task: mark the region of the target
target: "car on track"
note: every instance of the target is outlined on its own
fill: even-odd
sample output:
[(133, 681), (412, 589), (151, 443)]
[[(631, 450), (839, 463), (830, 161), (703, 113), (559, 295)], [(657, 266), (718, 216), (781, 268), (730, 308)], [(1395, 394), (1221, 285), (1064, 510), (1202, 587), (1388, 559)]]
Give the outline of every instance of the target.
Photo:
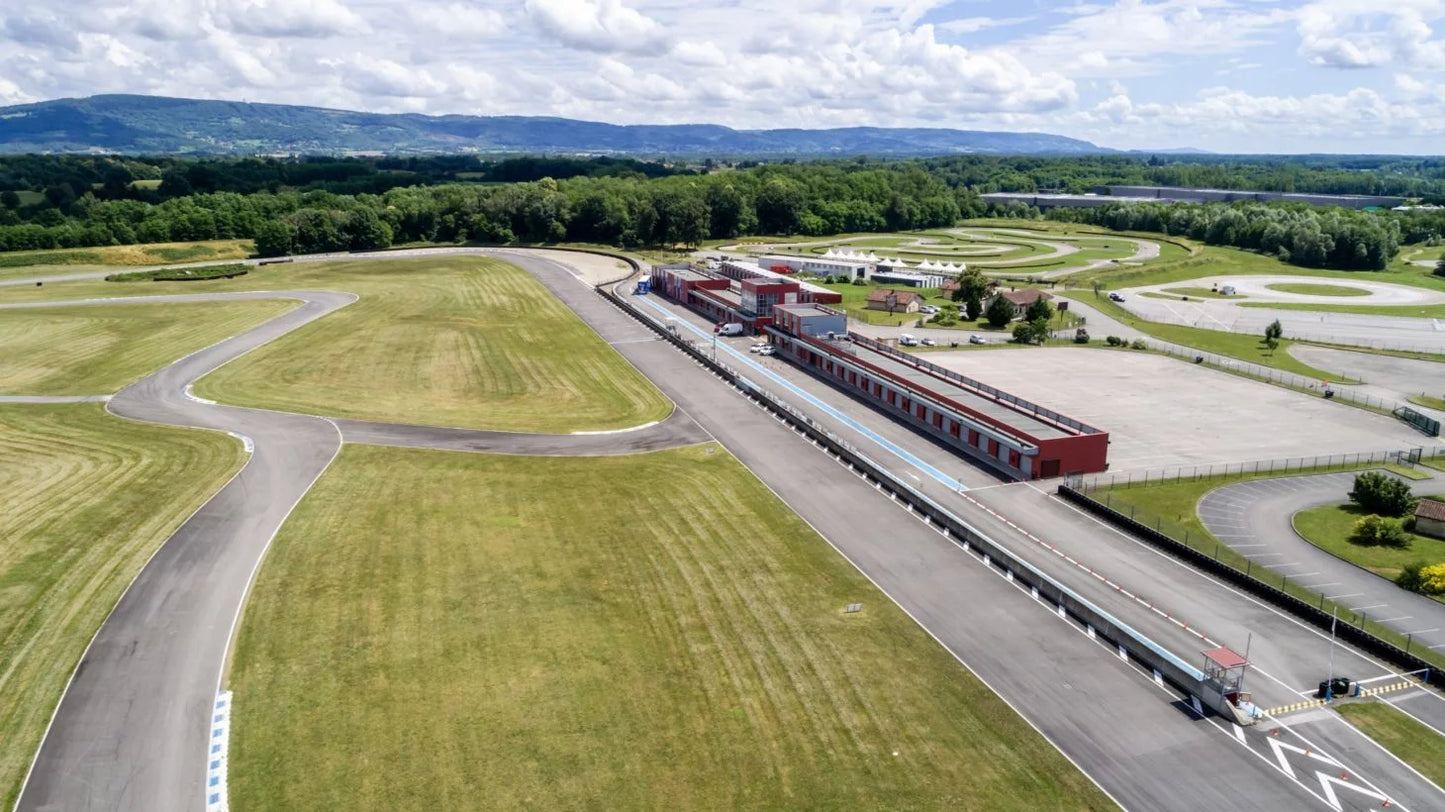
[(1112, 292), (1108, 294), (1110, 300), (1116, 302), (1124, 302), (1125, 298), (1120, 294), (1116, 292)]

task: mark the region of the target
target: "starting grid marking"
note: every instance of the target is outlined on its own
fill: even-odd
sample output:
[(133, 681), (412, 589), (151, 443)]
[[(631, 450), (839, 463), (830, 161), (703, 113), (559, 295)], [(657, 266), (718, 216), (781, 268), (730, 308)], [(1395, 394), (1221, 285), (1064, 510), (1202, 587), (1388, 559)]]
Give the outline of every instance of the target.
[(227, 770), (229, 741), (229, 728), (232, 694), (228, 691), (222, 691), (217, 694), (213, 707), (208, 747), (206, 789), (206, 812), (228, 812)]

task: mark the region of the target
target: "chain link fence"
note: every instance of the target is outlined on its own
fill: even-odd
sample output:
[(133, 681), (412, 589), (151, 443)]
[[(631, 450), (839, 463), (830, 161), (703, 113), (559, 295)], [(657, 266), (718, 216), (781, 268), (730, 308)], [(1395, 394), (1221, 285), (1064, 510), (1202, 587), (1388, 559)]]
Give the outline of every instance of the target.
[(1222, 479), (1277, 475), (1282, 476), (1360, 469), (1365, 467), (1394, 465), (1412, 469), (1418, 465), (1445, 467), (1445, 450), (1420, 448), (1310, 456), (1228, 463), (1185, 465), (1114, 474), (1106, 473), (1071, 476), (1066, 484), (1082, 493), (1149, 485), (1173, 481), (1194, 481), (1206, 479)]

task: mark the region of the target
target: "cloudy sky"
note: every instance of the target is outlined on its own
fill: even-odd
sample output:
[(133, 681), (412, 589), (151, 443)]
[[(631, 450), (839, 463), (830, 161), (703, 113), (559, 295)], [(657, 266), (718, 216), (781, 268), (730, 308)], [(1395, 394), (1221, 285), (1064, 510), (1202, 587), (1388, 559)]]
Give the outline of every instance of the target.
[(118, 92), (317, 105), (386, 112), (555, 115), (623, 123), (715, 122), (737, 127), (922, 126), (1048, 131), (1122, 148), (1197, 147), (1219, 151), (1445, 153), (1445, 0), (684, 0), (5, 0), (0, 3), (0, 104)]

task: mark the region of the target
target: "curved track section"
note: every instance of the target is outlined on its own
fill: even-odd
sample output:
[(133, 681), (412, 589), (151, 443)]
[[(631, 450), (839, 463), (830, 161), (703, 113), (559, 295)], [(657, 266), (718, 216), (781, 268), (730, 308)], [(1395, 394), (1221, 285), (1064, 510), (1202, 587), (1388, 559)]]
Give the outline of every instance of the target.
[(121, 418), (230, 432), (243, 440), (252, 454), (245, 466), (159, 548), (112, 610), (84, 653), (58, 706), (21, 790), (17, 810), (128, 809), (181, 810), (202, 807), (211, 716), (229, 645), (251, 579), (275, 533), (346, 442), (499, 453), (591, 455), (632, 453), (706, 441), (708, 434), (680, 410), (657, 424), (607, 434), (538, 435), (350, 421), (214, 404), (188, 394), (191, 383), (227, 362), (357, 300), (355, 294), (304, 290), (180, 295), (13, 305), (17, 307), (272, 298), (299, 299), (302, 305), (266, 323), (187, 356), (112, 395), (106, 409)]

